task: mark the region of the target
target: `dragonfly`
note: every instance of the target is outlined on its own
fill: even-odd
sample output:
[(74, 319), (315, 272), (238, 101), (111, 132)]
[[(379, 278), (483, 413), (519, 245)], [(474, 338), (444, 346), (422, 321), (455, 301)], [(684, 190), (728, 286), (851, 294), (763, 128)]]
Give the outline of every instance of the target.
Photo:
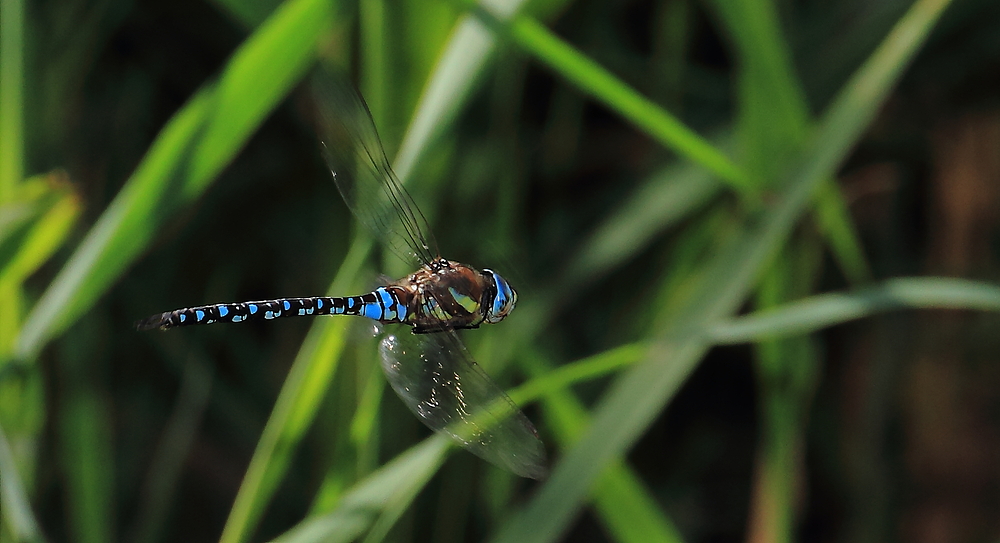
[(136, 323), (138, 330), (164, 329), (224, 322), (234, 323), (300, 316), (341, 315), (361, 316), (404, 331), (387, 331), (378, 343), (382, 369), (393, 390), (416, 417), (432, 430), (447, 435), (468, 451), (501, 468), (526, 478), (541, 479), (547, 474), (545, 451), (534, 426), (498, 385), (476, 363), (456, 331), (500, 322), (511, 313), (517, 303), (517, 293), (503, 277), (489, 268), (479, 269), (440, 257), (426, 219), (391, 168), (366, 102), (346, 77), (321, 71), (314, 74), (313, 87), (322, 151), (337, 187), (350, 210), (390, 251), (419, 267), (414, 273), (358, 296), (285, 298), (187, 307), (157, 314)]

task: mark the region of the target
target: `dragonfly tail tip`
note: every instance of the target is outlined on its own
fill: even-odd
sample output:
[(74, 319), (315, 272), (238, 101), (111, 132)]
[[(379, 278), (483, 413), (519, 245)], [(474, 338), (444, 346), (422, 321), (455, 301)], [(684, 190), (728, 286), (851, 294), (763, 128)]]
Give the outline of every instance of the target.
[(169, 322), (168, 318), (169, 313), (161, 313), (135, 322), (134, 326), (139, 331), (144, 331), (156, 329), (165, 329), (169, 328)]

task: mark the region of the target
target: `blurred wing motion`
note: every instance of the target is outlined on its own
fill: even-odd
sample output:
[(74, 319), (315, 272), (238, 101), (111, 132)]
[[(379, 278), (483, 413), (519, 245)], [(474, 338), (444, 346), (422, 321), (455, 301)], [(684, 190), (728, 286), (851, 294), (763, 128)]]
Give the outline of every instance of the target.
[(347, 205), (359, 220), (396, 254), (409, 262), (415, 257), (420, 264), (429, 264), (440, 255), (426, 220), (391, 168), (369, 110), (361, 96), (345, 77), (339, 77), (319, 69), (312, 80), (319, 125), (318, 130), (323, 146), (324, 156), (340, 192)]
[(521, 476), (536, 479), (544, 478), (547, 472), (544, 448), (533, 425), (511, 400), (475, 362), (454, 332), (415, 335), (404, 331), (386, 334), (379, 343), (383, 370), (391, 386), (411, 411), (426, 425), (435, 431), (446, 433), (472, 453), (502, 468)]

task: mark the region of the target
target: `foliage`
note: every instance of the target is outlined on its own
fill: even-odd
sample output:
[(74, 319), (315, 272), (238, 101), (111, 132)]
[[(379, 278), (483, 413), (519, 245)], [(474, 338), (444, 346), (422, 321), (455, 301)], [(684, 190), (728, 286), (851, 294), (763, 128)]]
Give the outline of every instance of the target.
[[(467, 536), (502, 541), (553, 541), (565, 536), (587, 506), (612, 541), (678, 541), (693, 528), (664, 505), (663, 487), (628, 454), (664, 446), (652, 430), (715, 345), (753, 343), (759, 416), (753, 477), (746, 477), (750, 539), (790, 541), (801, 523), (802, 455), (810, 422), (806, 419), (822, 374), (818, 330), (891, 310), (926, 308), (1000, 310), (998, 287), (988, 282), (917, 276), (877, 281), (843, 193), (834, 180), (941, 17), (948, 0), (922, 0), (888, 11), (842, 47), (841, 73), (798, 75), (808, 48), (788, 27), (807, 16), (767, 0), (627, 3), (655, 14), (642, 20), (651, 52), (608, 37), (615, 29), (601, 2), (329, 2), (324, 0), (194, 3), (169, 8), (69, 1), (25, 6), (24, 0), (0, 0), (0, 394), (1, 540), (153, 541), (216, 538), (233, 543), (270, 537), (282, 541), (382, 540), (394, 530), (442, 540)], [(358, 293), (377, 272), (408, 272), (357, 231), (323, 168), (312, 132), (308, 94), (296, 90), (319, 61), (352, 66), (402, 179), (428, 215), (447, 257), (506, 270), (520, 291), (521, 306), (504, 324), (465, 335), (492, 375), (528, 378), (512, 395), (538, 424), (554, 458), (552, 476), (534, 489), (463, 454), (446, 463), (449, 447), (439, 436), (422, 437), (412, 418), (384, 393), (371, 343), (341, 318), (143, 335), (128, 329), (133, 319), (183, 305), (285, 296)], [(705, 36), (723, 36), (727, 59), (706, 61), (697, 50)], [(158, 60), (170, 44), (197, 53)], [(65, 43), (43, 40), (44, 29), (66, 31)], [(833, 274), (848, 291), (822, 294)]]

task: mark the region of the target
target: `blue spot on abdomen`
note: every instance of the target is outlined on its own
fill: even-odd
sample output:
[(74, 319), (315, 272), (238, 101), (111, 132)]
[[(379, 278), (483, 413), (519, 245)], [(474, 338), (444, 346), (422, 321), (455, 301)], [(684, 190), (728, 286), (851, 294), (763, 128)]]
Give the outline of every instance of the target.
[(374, 320), (381, 320), (382, 316), (382, 311), (378, 304), (372, 303), (365, 303), (360, 313), (361, 315)]

